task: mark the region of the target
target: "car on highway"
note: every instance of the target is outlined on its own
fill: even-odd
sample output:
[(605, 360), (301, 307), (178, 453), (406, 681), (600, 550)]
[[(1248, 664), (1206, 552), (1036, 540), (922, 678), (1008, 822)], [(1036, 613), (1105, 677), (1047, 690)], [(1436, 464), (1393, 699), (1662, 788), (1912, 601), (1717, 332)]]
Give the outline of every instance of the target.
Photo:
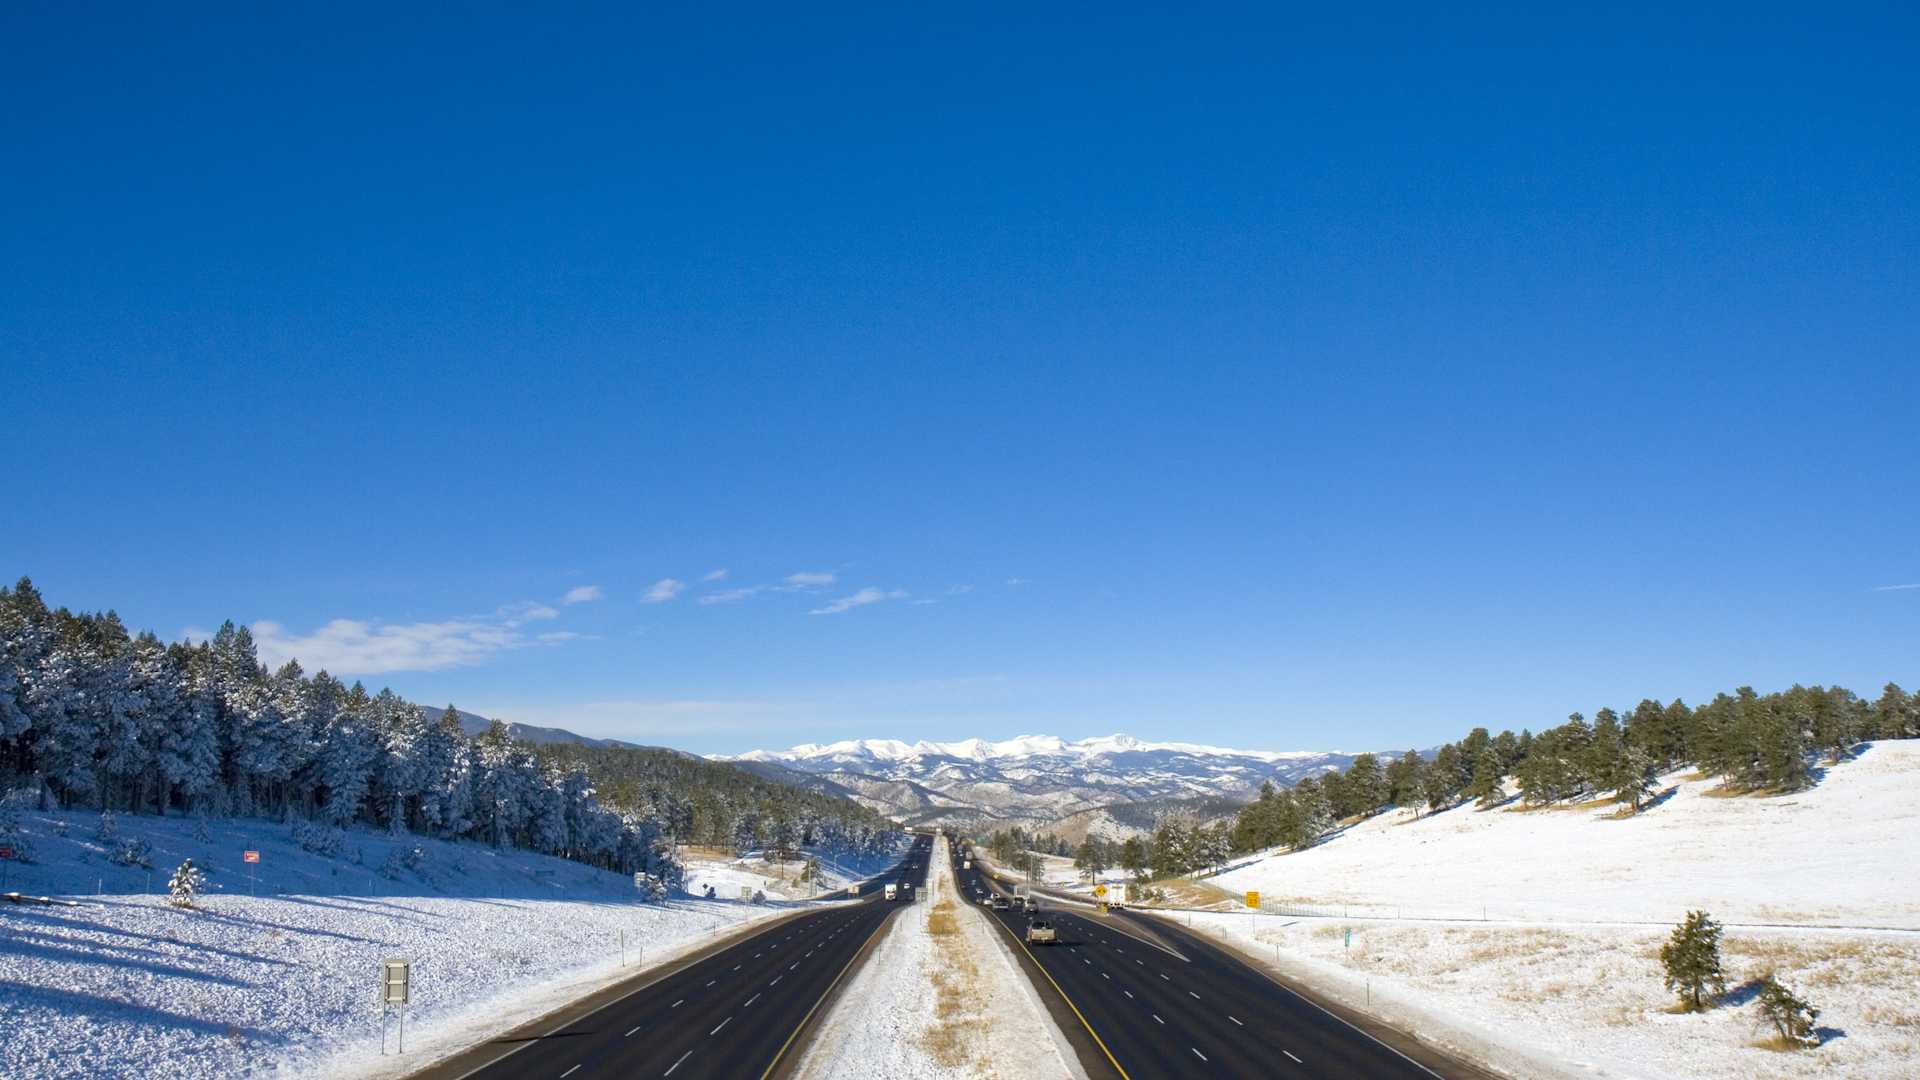
[(994, 910), (1006, 910), (1010, 907), (1010, 903), (1005, 896), (996, 894), (990, 901), (990, 907)]
[(884, 887), (884, 898), (889, 901), (897, 900), (898, 896), (898, 890), (896, 884), (892, 883), (887, 883)]
[(1029, 923), (1025, 937), (1028, 944), (1054, 944), (1057, 940), (1056, 930), (1050, 922), (1037, 918)]

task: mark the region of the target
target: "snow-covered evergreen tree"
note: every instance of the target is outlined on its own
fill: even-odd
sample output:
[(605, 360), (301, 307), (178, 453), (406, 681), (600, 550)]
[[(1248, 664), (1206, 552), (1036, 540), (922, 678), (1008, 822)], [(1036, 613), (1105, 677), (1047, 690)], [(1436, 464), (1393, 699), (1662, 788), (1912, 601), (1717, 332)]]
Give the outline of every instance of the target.
[(194, 906), (198, 896), (205, 890), (205, 875), (193, 865), (193, 859), (187, 858), (176, 870), (169, 880), (168, 889), (171, 905), (179, 907), (190, 908)]

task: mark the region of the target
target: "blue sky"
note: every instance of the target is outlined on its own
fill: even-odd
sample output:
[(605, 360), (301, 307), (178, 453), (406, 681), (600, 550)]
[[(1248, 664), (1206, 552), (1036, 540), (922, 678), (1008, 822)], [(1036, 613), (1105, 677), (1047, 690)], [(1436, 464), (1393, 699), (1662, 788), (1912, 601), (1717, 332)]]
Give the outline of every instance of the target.
[(449, 20), (367, 10), (0, 14), (0, 97), (9, 102), (0, 183), (0, 338), (10, 482), (0, 517), (0, 571), (31, 574), (51, 599), (178, 635), (232, 618), (255, 624), (265, 645), (437, 704), (710, 752), (841, 738), (1129, 734), (1271, 748), (1430, 745), (1475, 725), (1543, 727), (1577, 710), (1751, 685), (1920, 683), (1920, 424), (1920, 96), (1911, 72), (1916, 16), (1893, 5), (1782, 16), (1748, 6), (1695, 16), (1219, 10), (1196, 14), (729, 10), (726, 18), (582, 8), (545, 23), (499, 8)]

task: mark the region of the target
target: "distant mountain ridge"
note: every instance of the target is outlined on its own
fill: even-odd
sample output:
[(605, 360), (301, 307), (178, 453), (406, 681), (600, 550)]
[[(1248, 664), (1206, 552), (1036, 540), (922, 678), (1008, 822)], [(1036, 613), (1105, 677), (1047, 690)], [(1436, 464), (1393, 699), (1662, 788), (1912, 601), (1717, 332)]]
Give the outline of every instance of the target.
[(1120, 734), (1072, 741), (1049, 735), (1030, 735), (997, 742), (976, 738), (948, 742), (860, 739), (718, 756), (767, 775), (806, 774), (821, 788), (845, 794), (906, 823), (968, 826), (1017, 824), (1034, 830), (1096, 808), (1136, 804), (1175, 805), (1184, 800), (1251, 800), (1264, 782), (1286, 787), (1305, 777), (1348, 766), (1356, 754), (1344, 752), (1243, 750), (1180, 742), (1154, 742)]
[[(510, 738), (539, 745), (558, 743), (595, 747), (651, 748), (643, 745), (614, 739), (602, 739), (584, 736), (564, 729), (543, 727), (512, 722), (506, 723)], [(463, 732), (471, 738), (487, 730), (493, 720), (489, 718), (456, 709), (460, 726)], [(421, 710), (428, 721), (437, 723), (446, 710), (440, 707), (420, 706)]]

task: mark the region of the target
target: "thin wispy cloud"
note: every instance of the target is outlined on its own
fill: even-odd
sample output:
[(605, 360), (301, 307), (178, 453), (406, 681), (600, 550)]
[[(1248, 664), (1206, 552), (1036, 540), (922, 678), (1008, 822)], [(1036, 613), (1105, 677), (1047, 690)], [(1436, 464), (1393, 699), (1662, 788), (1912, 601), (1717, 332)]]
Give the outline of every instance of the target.
[(560, 611), (549, 605), (530, 601), (499, 607), (494, 614), (506, 627), (516, 627), (528, 621), (540, 621), (557, 619)]
[(834, 584), (837, 580), (837, 573), (829, 571), (823, 572), (798, 572), (788, 575), (784, 580), (783, 589), (792, 590), (819, 589)]
[(1019, 587), (1030, 583), (1030, 579), (1015, 577), (1006, 579), (1005, 584), (1010, 587)]
[(824, 606), (810, 611), (810, 615), (831, 615), (844, 613), (853, 609), (892, 600), (905, 599), (910, 595), (904, 590), (883, 590), (877, 587), (869, 586), (847, 596), (836, 599)]
[(764, 590), (764, 586), (728, 588), (697, 597), (697, 603), (704, 605), (723, 604), (736, 604), (746, 601)]
[(523, 644), (523, 636), (510, 626), (496, 622), (463, 619), (405, 624), (379, 624), (361, 620), (335, 619), (307, 634), (295, 634), (275, 621), (257, 620), (251, 628), (260, 660), (272, 668), (296, 659), (309, 671), (324, 669), (335, 674), (367, 675), (403, 671), (435, 671), (478, 664), (501, 651)]
[(564, 596), (561, 602), (565, 605), (571, 605), (596, 601), (603, 597), (602, 587), (598, 585), (585, 585), (570, 589)]
[(666, 578), (657, 582), (649, 588), (642, 598), (642, 603), (653, 604), (663, 603), (673, 600), (687, 589), (686, 583), (672, 578)]
[(700, 580), (704, 583), (709, 583), (722, 581), (727, 579), (729, 572), (726, 568), (718, 568), (702, 576)]
[(948, 588), (947, 595), (952, 596), (964, 595), (973, 591), (975, 587), (971, 584), (956, 584)]
[(1909, 584), (1898, 584), (1875, 587), (1873, 591), (1883, 592), (1894, 591), (1920, 590), (1920, 583), (1913, 583)]

